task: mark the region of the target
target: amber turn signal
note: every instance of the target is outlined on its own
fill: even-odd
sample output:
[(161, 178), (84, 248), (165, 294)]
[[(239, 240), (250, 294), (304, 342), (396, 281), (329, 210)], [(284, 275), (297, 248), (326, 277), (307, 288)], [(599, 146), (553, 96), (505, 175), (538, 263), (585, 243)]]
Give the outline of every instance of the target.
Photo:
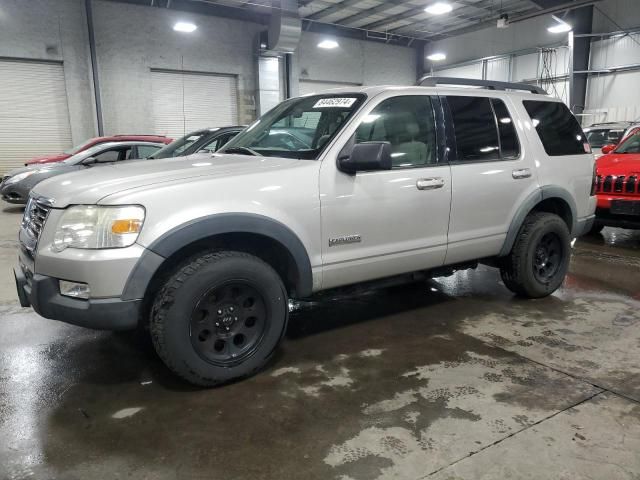
[(139, 219), (120, 219), (118, 220), (114, 220), (111, 227), (112, 234), (126, 234), (139, 233), (142, 223)]

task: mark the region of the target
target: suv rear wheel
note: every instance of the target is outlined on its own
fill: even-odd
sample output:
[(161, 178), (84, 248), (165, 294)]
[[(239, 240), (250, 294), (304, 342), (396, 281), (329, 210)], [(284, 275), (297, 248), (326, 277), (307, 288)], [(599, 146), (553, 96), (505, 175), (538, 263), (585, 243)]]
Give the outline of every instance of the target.
[(175, 373), (191, 383), (203, 386), (211, 386), (253, 374), (268, 362), (284, 334), (288, 316), (288, 302), (286, 290), (280, 277), (267, 263), (252, 255), (240, 252), (227, 251), (205, 254), (191, 260), (176, 271), (157, 295), (152, 309), (150, 326), (151, 334), (156, 351), (167, 366)]
[(510, 254), (504, 259), (500, 269), (503, 282), (508, 289), (519, 295), (530, 298), (540, 298), (550, 295), (562, 284), (569, 266), (571, 242), (569, 230), (565, 222), (557, 215), (545, 212), (533, 212), (525, 220)]

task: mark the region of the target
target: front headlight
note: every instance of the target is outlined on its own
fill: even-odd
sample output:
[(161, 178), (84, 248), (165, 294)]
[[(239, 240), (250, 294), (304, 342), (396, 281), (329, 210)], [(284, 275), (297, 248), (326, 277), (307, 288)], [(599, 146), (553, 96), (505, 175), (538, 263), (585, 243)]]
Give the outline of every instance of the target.
[(58, 223), (54, 237), (52, 248), (55, 252), (60, 252), (69, 247), (87, 249), (121, 248), (131, 246), (137, 239), (142, 227), (145, 215), (144, 207), (134, 205), (128, 206), (111, 206), (79, 205), (70, 207), (65, 210)]
[(15, 175), (6, 179), (4, 183), (6, 185), (14, 184), (23, 180), (36, 173), (38, 172), (35, 170), (30, 170), (32, 171), (23, 172)]

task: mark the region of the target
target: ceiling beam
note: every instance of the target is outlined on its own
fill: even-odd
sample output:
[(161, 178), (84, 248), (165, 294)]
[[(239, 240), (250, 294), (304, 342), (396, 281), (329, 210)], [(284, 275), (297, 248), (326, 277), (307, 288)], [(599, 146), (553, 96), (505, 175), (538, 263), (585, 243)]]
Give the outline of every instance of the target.
[(305, 17), (310, 20), (320, 20), (340, 11), (346, 8), (349, 8), (362, 2), (362, 0), (345, 0), (329, 7), (312, 14)]
[[(382, 20), (363, 25), (362, 28), (369, 29), (377, 29), (404, 19), (411, 19), (411, 17), (425, 13), (424, 8), (420, 7), (416, 7), (399, 14), (393, 15)], [(497, 11), (492, 12), (490, 8), (495, 3), (491, 0), (485, 0), (474, 5), (479, 10), (486, 12), (484, 18), (489, 17), (493, 17), (501, 13)], [(456, 13), (455, 9), (448, 18), (460, 19), (470, 21), (475, 21), (483, 17), (479, 15), (469, 15), (461, 13)], [(429, 17), (422, 19), (416, 19), (401, 27), (396, 28), (395, 30), (401, 29), (411, 25), (422, 24), (432, 20), (438, 19), (440, 17)]]

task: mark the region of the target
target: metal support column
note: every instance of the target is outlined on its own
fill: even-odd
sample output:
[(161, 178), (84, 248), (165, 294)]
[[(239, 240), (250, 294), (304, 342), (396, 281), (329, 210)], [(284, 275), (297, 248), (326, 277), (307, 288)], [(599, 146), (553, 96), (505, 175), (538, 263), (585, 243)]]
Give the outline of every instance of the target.
[(101, 99), (99, 77), (95, 41), (92, 7), (92, 0), (85, 0), (85, 9), (87, 20), (89, 46), (90, 54), (93, 83), (95, 104), (98, 136), (103, 136), (104, 132)]

